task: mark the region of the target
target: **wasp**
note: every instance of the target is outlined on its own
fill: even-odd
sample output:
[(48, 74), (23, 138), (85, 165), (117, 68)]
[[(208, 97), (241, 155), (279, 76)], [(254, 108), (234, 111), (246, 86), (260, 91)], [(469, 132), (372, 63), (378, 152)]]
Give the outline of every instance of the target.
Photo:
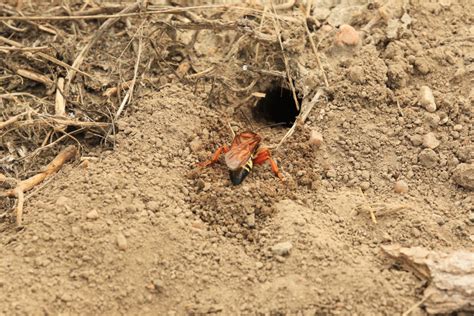
[(254, 165), (261, 165), (267, 161), (270, 163), (272, 170), (278, 178), (284, 181), (284, 179), (278, 168), (277, 164), (271, 157), (269, 149), (261, 145), (262, 137), (254, 132), (245, 131), (235, 136), (231, 144), (230, 149), (226, 144), (218, 148), (210, 160), (203, 162), (198, 165), (201, 167), (205, 167), (217, 162), (221, 154), (225, 153), (225, 163), (229, 169), (230, 179), (233, 185), (240, 185), (252, 169)]

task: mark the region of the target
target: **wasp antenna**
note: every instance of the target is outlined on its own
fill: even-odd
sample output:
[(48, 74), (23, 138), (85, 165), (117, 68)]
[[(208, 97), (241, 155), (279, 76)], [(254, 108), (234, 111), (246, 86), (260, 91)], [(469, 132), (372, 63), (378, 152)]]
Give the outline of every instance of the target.
[(257, 129), (256, 131), (263, 130), (261, 129), (272, 127), (281, 125), (285, 125), (287, 123), (283, 122), (279, 122), (281, 123), (277, 123), (263, 126)]
[(251, 129), (252, 130), (254, 130), (254, 127), (251, 121), (247, 116), (243, 110), (241, 108), (240, 110), (241, 112), (247, 122)]

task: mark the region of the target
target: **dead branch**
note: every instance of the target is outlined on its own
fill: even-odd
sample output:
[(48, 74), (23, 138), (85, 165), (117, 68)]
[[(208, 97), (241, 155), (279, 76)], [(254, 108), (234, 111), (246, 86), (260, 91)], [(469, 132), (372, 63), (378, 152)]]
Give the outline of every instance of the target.
[(432, 251), (421, 247), (405, 248), (397, 244), (393, 245), (382, 246), (382, 250), (387, 256), (400, 262), (409, 270), (416, 274), (419, 278), (427, 280), (430, 282), (424, 293), (424, 305), (428, 313), (433, 314), (449, 314), (457, 311), (474, 312), (474, 252), (463, 250), (441, 252), (443, 251)]
[(64, 164), (75, 156), (77, 152), (77, 148), (74, 146), (69, 146), (62, 151), (46, 166), (45, 170), (40, 173), (25, 180), (19, 182), (17, 186), (13, 189), (0, 193), (0, 196), (7, 197), (17, 197), (16, 218), (16, 222), (17, 226), (22, 226), (22, 218), (24, 199), (24, 193), (30, 190), (37, 185), (43, 181), (48, 177), (57, 172)]

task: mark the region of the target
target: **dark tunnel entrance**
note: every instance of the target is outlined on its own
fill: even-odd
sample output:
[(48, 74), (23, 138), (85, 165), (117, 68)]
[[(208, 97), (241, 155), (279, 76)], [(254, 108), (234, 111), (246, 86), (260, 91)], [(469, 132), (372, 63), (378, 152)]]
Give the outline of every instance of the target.
[[(286, 88), (279, 86), (275, 86), (265, 91), (266, 95), (265, 97), (259, 100), (256, 106), (253, 110), (254, 119), (258, 121), (265, 121), (269, 124), (282, 124), (283, 126), (290, 127), (294, 122), (299, 113), (299, 110), (297, 110), (293, 96), (292, 91)], [(302, 98), (297, 97), (299, 105), (301, 105)]]

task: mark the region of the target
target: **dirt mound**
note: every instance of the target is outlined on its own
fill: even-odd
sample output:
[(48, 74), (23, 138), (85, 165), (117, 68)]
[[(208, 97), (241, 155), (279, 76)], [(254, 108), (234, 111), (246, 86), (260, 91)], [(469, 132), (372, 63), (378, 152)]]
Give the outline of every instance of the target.
[[(120, 71), (113, 69), (106, 85), (89, 86), (78, 79), (74, 83), (87, 89), (70, 92), (72, 96), (85, 96), (85, 109), (73, 102), (68, 104), (80, 115), (70, 119), (85, 122), (90, 109), (97, 112), (90, 122), (107, 123), (111, 126), (84, 130), (96, 140), (105, 138), (109, 144), (102, 147), (87, 142), (88, 137), (62, 138), (56, 129), (45, 145), (58, 141), (37, 155), (31, 155), (51, 130), (42, 129), (34, 143), (28, 143), (26, 164), (5, 144), (0, 148), (11, 160), (2, 160), (2, 172), (10, 178), (24, 179), (40, 171), (64, 145), (85, 144), (82, 161), (63, 166), (62, 170), (26, 197), (22, 230), (15, 227), (12, 209), (17, 200), (1, 198), (6, 212), (0, 215), (0, 314), (17, 314), (227, 314), (401, 314), (419, 301), (426, 284), (385, 258), (379, 246), (395, 243), (432, 249), (473, 248), (473, 194), (469, 186), (473, 161), (472, 46), (468, 15), (474, 8), (470, 1), (431, 3), (416, 1), (400, 9), (361, 4), (356, 15), (348, 15), (339, 4), (307, 19), (321, 58), (318, 63), (302, 22), (302, 10), (281, 11), (283, 55), (270, 11), (259, 28), (263, 11), (254, 9), (244, 14), (240, 10), (189, 12), (167, 18), (152, 17), (148, 22), (161, 34), (150, 32), (152, 43), (144, 45), (133, 99), (116, 121), (112, 120), (128, 90), (133, 75), (117, 82)], [(269, 165), (256, 166), (241, 185), (232, 187), (224, 160), (204, 169), (195, 168), (198, 162), (206, 161), (219, 146), (232, 142), (232, 131), (259, 130), (287, 181), (283, 183), (273, 174)], [(295, 106), (291, 84), (302, 107), (320, 87), (325, 93), (314, 105), (305, 122), (297, 121), (293, 135), (277, 146), (290, 128), (254, 110), (265, 92), (278, 91), (290, 98), (273, 96), (271, 102)], [(126, 68), (133, 74), (138, 49), (123, 43), (136, 42), (143, 19), (132, 17), (105, 34), (99, 48), (116, 53), (125, 51)], [(360, 42), (353, 47), (335, 45), (336, 27), (347, 22), (360, 32)], [(420, 103), (420, 87), (427, 86), (432, 92), (437, 108), (431, 112)], [(93, 28), (95, 21), (65, 21), (51, 23), (57, 27), (70, 23), (72, 28)], [(25, 130), (16, 127), (1, 136), (18, 143)], [(309, 143), (311, 131), (322, 133), (324, 140), (320, 148)], [(96, 80), (103, 63), (99, 59), (88, 69)], [(120, 94), (108, 99), (101, 94), (114, 85)], [(46, 113), (54, 108), (54, 97), (44, 95)], [(394, 192), (396, 182), (404, 181), (403, 193)], [(22, 111), (18, 108), (1, 113), (7, 117)], [(49, 71), (15, 56), (36, 70)], [(29, 91), (31, 87), (18, 84), (15, 89)], [(414, 314), (425, 315), (422, 304)], [(95, 109), (89, 100), (101, 100)], [(9, 99), (2, 104), (16, 104), (14, 99)], [(260, 59), (255, 59), (257, 41)], [(36, 111), (34, 119), (45, 118)], [(15, 124), (27, 121), (23, 116)]]

